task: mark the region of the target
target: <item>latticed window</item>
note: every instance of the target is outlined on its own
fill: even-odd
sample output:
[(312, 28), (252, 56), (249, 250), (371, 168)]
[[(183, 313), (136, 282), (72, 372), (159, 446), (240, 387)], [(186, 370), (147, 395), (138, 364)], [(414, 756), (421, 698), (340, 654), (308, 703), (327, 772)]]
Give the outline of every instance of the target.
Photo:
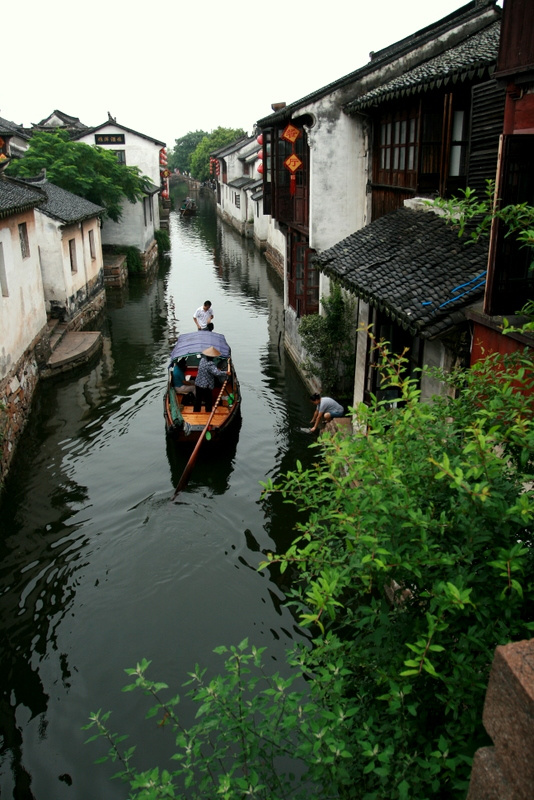
[(409, 103), (390, 103), (376, 117), (373, 157), (373, 177), (372, 218), (376, 219), (402, 206), (405, 199), (412, 197), (417, 193), (428, 194), (437, 192), (442, 196), (450, 196), (466, 186), (471, 87), (461, 87), (452, 92), (443, 94), (437, 90)]
[(295, 231), (290, 231), (288, 238), (288, 296), (289, 304), (296, 312), (298, 317), (319, 311), (319, 272), (315, 264), (311, 263), (310, 255), (315, 251), (309, 248), (307, 238)]
[[(302, 133), (294, 142), (282, 138), (286, 126), (263, 131), (264, 173), (264, 213), (270, 213), (279, 221), (289, 224), (294, 224), (304, 228), (308, 227), (309, 148), (303, 123), (309, 124), (310, 120), (303, 118), (299, 120), (292, 120), (291, 125)], [(292, 174), (285, 161), (292, 156), (296, 157), (299, 164)]]
[(415, 183), (415, 174), (417, 166), (417, 143), (418, 123), (416, 111), (402, 109), (384, 116), (380, 123), (378, 169), (377, 182), (390, 185), (410, 186)]

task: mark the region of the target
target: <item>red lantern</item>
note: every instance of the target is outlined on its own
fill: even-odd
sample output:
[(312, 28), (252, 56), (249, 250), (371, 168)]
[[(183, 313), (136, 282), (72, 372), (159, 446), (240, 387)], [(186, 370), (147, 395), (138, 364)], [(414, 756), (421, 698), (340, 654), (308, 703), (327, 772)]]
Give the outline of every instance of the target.
[(261, 133), (257, 136), (256, 140), (258, 144), (262, 145), (263, 143), (263, 133)]
[(257, 154), (257, 158), (260, 160), (263, 160), (264, 157), (263, 150), (264, 149), (260, 149)]
[(264, 170), (263, 163), (264, 162), (260, 161), (257, 167), (257, 169), (258, 173), (263, 174)]

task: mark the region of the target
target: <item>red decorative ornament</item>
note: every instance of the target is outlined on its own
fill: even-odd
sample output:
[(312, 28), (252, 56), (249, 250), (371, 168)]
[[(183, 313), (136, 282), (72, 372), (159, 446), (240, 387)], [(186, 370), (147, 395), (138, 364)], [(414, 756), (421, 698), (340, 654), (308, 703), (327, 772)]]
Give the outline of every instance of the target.
[(256, 140), (258, 144), (263, 145), (263, 133), (261, 133), (257, 136)]
[(260, 160), (263, 160), (264, 157), (263, 150), (264, 149), (260, 149), (257, 154), (257, 158)]
[(282, 139), (283, 139), (293, 144), (298, 139), (302, 136), (302, 131), (297, 128), (291, 124), (288, 124), (284, 130), (282, 134)]
[(295, 144), (298, 139), (302, 136), (302, 131), (291, 124), (288, 124), (284, 130), (281, 137), (284, 140), (292, 144), (292, 154), (286, 158), (283, 165), (288, 169), (291, 174), (290, 177), (290, 195), (294, 196), (296, 192), (296, 177), (295, 173), (302, 167), (303, 163), (296, 153)]
[(263, 163), (264, 162), (260, 161), (257, 167), (257, 169), (258, 173), (263, 174), (264, 170)]

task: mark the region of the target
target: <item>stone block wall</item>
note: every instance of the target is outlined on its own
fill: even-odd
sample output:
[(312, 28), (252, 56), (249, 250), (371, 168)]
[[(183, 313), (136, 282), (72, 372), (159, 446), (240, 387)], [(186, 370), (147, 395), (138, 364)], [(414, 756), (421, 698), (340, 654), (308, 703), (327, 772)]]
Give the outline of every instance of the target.
[(21, 357), (17, 363), (0, 383), (0, 489), (7, 473), (19, 439), (27, 423), (35, 391), (38, 383), (40, 367), (48, 356), (50, 351), (50, 343), (48, 331), (46, 327)]
[(513, 643), (497, 647), (490, 674), (483, 713), (483, 723), (493, 742), (493, 747), (480, 748), (475, 755), (467, 800), (532, 800), (534, 796), (534, 640)]
[(106, 287), (116, 287), (121, 288), (128, 282), (128, 270), (126, 260), (126, 255), (122, 254), (118, 254), (116, 255), (106, 255), (104, 261), (104, 282)]
[(141, 254), (142, 268), (142, 272), (145, 273), (149, 271), (157, 262), (158, 256), (158, 249), (156, 240), (154, 239), (146, 249), (144, 253)]
[(268, 242), (265, 248), (265, 256), (267, 260), (282, 279), (284, 278), (284, 260), (282, 254), (277, 250)]

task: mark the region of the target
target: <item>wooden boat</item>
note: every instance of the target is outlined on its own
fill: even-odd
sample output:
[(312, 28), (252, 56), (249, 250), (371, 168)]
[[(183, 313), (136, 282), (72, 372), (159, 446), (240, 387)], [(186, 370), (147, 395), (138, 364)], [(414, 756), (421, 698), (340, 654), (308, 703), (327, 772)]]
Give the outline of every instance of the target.
[(195, 201), (188, 197), (187, 199), (182, 205), (180, 209), (180, 214), (184, 217), (191, 216), (195, 215), (197, 211), (197, 207)]
[[(197, 331), (180, 335), (170, 355), (167, 386), (164, 399), (164, 416), (167, 435), (180, 442), (197, 443), (211, 415), (203, 405), (200, 413), (193, 410), (194, 397), (192, 393), (180, 393), (172, 382), (172, 372), (174, 364), (182, 358), (186, 358), (186, 384), (195, 380), (198, 371), (198, 367), (203, 351), (210, 347), (216, 348), (222, 355), (213, 359), (219, 370), (226, 371), (230, 359), (230, 375), (226, 381), (221, 396), (222, 380), (213, 390), (213, 414), (206, 437), (213, 440), (221, 438), (239, 417), (241, 400), (239, 384), (231, 356), (231, 349), (223, 335), (212, 331)], [(217, 407), (215, 404), (221, 394)]]

